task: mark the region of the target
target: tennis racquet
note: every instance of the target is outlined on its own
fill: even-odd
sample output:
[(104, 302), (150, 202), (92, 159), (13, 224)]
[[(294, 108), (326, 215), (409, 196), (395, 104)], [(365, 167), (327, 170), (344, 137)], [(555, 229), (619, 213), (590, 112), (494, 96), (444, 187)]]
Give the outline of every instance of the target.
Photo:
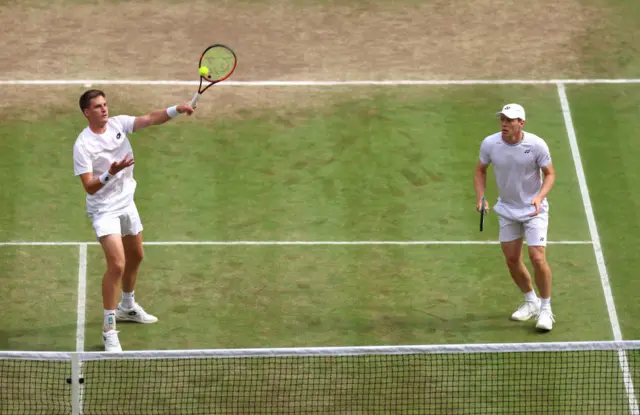
[[(199, 69), (204, 66), (209, 69), (206, 75), (200, 74), (200, 82), (198, 90), (194, 95), (191, 102), (191, 106), (194, 107), (203, 92), (213, 85), (230, 77), (237, 65), (237, 58), (235, 52), (230, 48), (222, 44), (213, 44), (205, 49), (200, 58), (198, 66)], [(203, 82), (205, 86), (203, 87)]]
[(480, 215), (480, 230), (482, 233), (483, 229), (485, 212), (485, 197), (483, 196), (481, 204)]

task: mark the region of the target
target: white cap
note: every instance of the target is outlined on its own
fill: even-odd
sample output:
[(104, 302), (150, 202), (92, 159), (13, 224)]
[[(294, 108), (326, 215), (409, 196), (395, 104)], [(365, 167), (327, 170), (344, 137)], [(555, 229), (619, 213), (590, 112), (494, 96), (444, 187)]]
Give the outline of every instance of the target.
[(504, 106), (500, 112), (496, 113), (497, 118), (503, 113), (507, 118), (511, 119), (515, 119), (519, 118), (520, 119), (525, 120), (525, 111), (522, 106), (518, 104), (512, 103), (513, 104), (508, 104)]

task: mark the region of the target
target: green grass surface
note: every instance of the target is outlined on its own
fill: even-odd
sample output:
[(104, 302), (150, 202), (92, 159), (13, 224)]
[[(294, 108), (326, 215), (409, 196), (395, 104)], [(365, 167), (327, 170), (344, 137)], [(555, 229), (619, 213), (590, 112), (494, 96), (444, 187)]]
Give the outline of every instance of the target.
[[(131, 136), (136, 156), (137, 202), (144, 223), (146, 240), (283, 240), (287, 241), (428, 240), (497, 240), (497, 220), (490, 214), (483, 233), (478, 232), (472, 181), (480, 140), (498, 129), (494, 113), (504, 102), (521, 101), (530, 114), (527, 129), (547, 139), (559, 178), (550, 196), (551, 212), (550, 240), (590, 240), (555, 86), (473, 86), (376, 89), (352, 99), (328, 90), (323, 109), (294, 111), (284, 122), (280, 114), (264, 112), (241, 121), (218, 121), (214, 126), (203, 121), (185, 120), (145, 130)], [(143, 329), (126, 327), (130, 349), (289, 346), (611, 339), (611, 332), (591, 246), (549, 246), (549, 257), (554, 275), (554, 309), (558, 315), (557, 329), (543, 337), (521, 328), (512, 330), (507, 318), (521, 300), (505, 269), (498, 245), (410, 247), (148, 247), (137, 294), (165, 323)], [(15, 177), (2, 191), (3, 213), (0, 217), (0, 240), (93, 241), (93, 232), (84, 212), (84, 192), (72, 171), (71, 146), (83, 125), (76, 115), (30, 123), (6, 123), (2, 132), (0, 170)], [(89, 252), (87, 331), (98, 331), (101, 319), (100, 282), (105, 264), (99, 247), (91, 246)], [(495, 202), (495, 184), (490, 170), (488, 197)], [(195, 317), (208, 309), (211, 322), (199, 324)], [(138, 109), (112, 106), (114, 113), (138, 113)], [(99, 337), (89, 337), (88, 350), (100, 348)], [(592, 137), (579, 131), (579, 142), (592, 143)], [(59, 138), (31, 143), (46, 133)], [(36, 169), (30, 168), (37, 160), (51, 160)], [(74, 261), (65, 273), (76, 276)], [(586, 300), (591, 306), (587, 313), (580, 309)], [(179, 343), (160, 343), (171, 336)]]
[[(333, 104), (315, 111), (296, 110), (285, 123), (279, 114), (260, 113), (239, 122), (179, 122), (132, 135), (139, 186), (137, 202), (144, 221), (146, 240), (496, 240), (497, 218), (489, 216), (485, 233), (478, 233), (471, 178), (481, 139), (498, 128), (493, 113), (504, 102), (521, 101), (530, 113), (527, 129), (547, 139), (559, 178), (550, 198), (552, 206), (550, 240), (586, 240), (590, 238), (555, 87), (479, 87), (373, 90), (365, 97), (344, 100), (344, 94), (326, 95)], [(514, 323), (507, 318), (523, 299), (509, 278), (498, 245), (434, 245), (420, 246), (148, 246), (135, 296), (160, 321), (154, 325), (118, 324), (124, 350), (227, 348), (608, 340), (613, 339), (592, 245), (550, 245), (548, 256), (554, 274), (553, 303), (557, 319), (554, 331), (544, 334), (535, 331), (534, 322)], [(357, 366), (299, 367), (267, 376), (266, 362), (250, 361), (226, 372), (180, 368), (169, 363), (108, 363), (111, 375), (96, 375), (98, 362), (85, 365), (87, 413), (138, 405), (135, 411), (160, 413), (219, 400), (233, 391), (234, 413), (242, 413), (252, 406), (307, 411), (321, 407), (330, 412), (376, 411), (386, 398), (394, 408), (417, 409), (426, 404), (452, 414), (481, 408), (497, 413), (521, 405), (528, 397), (545, 395), (548, 408), (603, 413), (621, 413), (626, 404), (615, 357), (594, 357), (571, 369), (560, 369), (567, 360), (517, 355), (508, 364), (485, 356), (472, 360), (438, 360), (429, 364), (411, 360), (411, 370), (378, 361)], [(6, 240), (92, 241), (93, 235), (85, 215), (82, 188), (72, 173), (69, 148), (82, 125), (74, 116), (55, 119), (42, 118), (38, 124), (6, 123), (0, 168), (8, 174), (19, 170), (4, 192), (0, 235)], [(3, 264), (15, 263), (6, 278), (35, 280), (42, 272), (68, 284), (69, 291), (53, 308), (67, 304), (68, 331), (55, 330), (55, 337), (41, 331), (39, 349), (74, 350), (77, 261), (77, 247), (9, 247)], [(622, 210), (603, 215), (600, 194), (613, 191), (590, 159), (607, 154), (600, 144), (596, 109), (578, 103), (572, 107), (600, 228), (608, 227), (607, 218), (625, 217)], [(98, 245), (88, 249), (86, 351), (102, 351), (100, 283), (105, 263)], [(610, 267), (620, 318), (632, 334), (635, 326), (624, 310), (634, 305), (633, 285), (616, 285), (627, 268), (621, 264)], [(115, 401), (101, 399), (103, 389), (125, 374), (141, 382), (146, 397), (132, 400), (115, 386)], [(615, 114), (630, 124), (633, 97), (619, 98), (611, 88), (617, 106)], [(523, 382), (527, 379), (545, 379), (525, 396), (510, 390), (509, 382)], [(38, 261), (16, 262), (16, 250), (30, 257), (44, 253), (46, 272), (36, 266)], [(299, 388), (320, 388), (327, 392), (305, 398), (287, 399)], [(179, 401), (162, 391), (184, 386), (185, 375), (200, 387), (181, 390)], [(628, 227), (602, 231), (606, 255), (614, 235), (629, 231)], [(14, 348), (31, 349), (15, 329), (7, 339)], [(570, 88), (570, 103), (592, 101), (604, 93), (594, 88), (591, 97), (577, 99)], [(252, 385), (233, 380), (234, 373), (251, 373)], [(405, 383), (419, 372), (422, 379), (441, 379), (428, 384)], [(47, 131), (62, 139), (30, 144)], [(366, 366), (375, 380), (352, 380)], [(495, 185), (490, 171), (488, 198), (495, 201)], [(47, 158), (53, 161), (34, 171), (28, 165)], [(478, 388), (478, 378), (500, 380)], [(358, 390), (361, 401), (342, 399)], [(458, 379), (442, 381), (455, 367)], [(30, 310), (39, 299), (19, 304)], [(632, 161), (633, 148), (621, 151)], [(60, 248), (70, 256), (50, 255)], [(42, 385), (43, 390), (60, 393), (55, 387)], [(626, 163), (611, 161), (620, 171)], [(631, 167), (613, 174), (625, 176)], [(615, 203), (619, 210), (630, 203)], [(33, 198), (47, 202), (28, 204)], [(11, 396), (14, 404), (23, 398)]]
[(1, 313), (3, 322), (0, 331), (0, 350), (65, 351), (75, 350), (75, 341), (77, 322), (78, 248), (61, 246), (53, 247), (22, 247), (2, 246), (0, 250), (0, 284), (3, 296)]
[(638, 235), (640, 231), (640, 197), (637, 184), (640, 180), (640, 147), (635, 136), (640, 124), (637, 115), (637, 103), (640, 96), (640, 86), (631, 85), (609, 86), (597, 86), (569, 87), (568, 92), (576, 131), (594, 207), (598, 228), (604, 248), (604, 254), (611, 281), (614, 298), (624, 338), (640, 339), (640, 328), (636, 317), (640, 312), (640, 306), (635, 293), (640, 292), (640, 282), (636, 277), (640, 264)]
[(588, 7), (596, 7), (600, 12), (601, 17), (585, 32), (582, 42), (582, 57), (585, 69), (584, 78), (640, 78), (640, 57), (637, 39), (640, 34), (640, 28), (637, 23), (640, 18), (640, 3), (632, 1), (620, 0), (580, 0), (581, 4)]
[[(131, 137), (136, 159), (135, 176), (138, 181), (137, 202), (149, 240), (442, 240), (495, 239), (496, 229), (489, 221), (487, 233), (478, 234), (472, 178), (481, 139), (499, 129), (494, 113), (503, 103), (519, 99), (532, 114), (528, 129), (548, 140), (558, 173), (557, 189), (551, 197), (553, 224), (548, 238), (584, 240), (588, 235), (583, 212), (576, 212), (573, 202), (580, 196), (554, 87), (484, 87), (372, 90), (367, 99), (342, 100), (342, 95), (327, 92), (326, 101), (337, 101), (326, 109), (295, 112), (286, 124), (276, 113), (240, 121), (221, 121), (211, 126), (204, 121), (176, 123), (141, 131)], [(0, 240), (93, 240), (92, 230), (84, 213), (84, 194), (79, 179), (73, 176), (71, 146), (84, 125), (78, 114), (30, 123), (7, 123), (2, 131), (0, 171), (14, 177), (0, 196), (6, 208), (0, 214)], [(495, 200), (495, 186), (490, 176), (488, 195), (492, 204)], [(36, 169), (30, 167), (38, 160), (48, 160)], [(119, 112), (139, 113), (137, 109), (122, 108)], [(33, 217), (39, 217), (39, 226), (32, 226)], [(47, 133), (52, 139), (38, 139)]]
[[(137, 290), (138, 301), (161, 321), (151, 325), (119, 323), (121, 341), (125, 350), (148, 349), (185, 349), (408, 344), (601, 340), (611, 338), (608, 319), (590, 246), (555, 246), (550, 255), (557, 277), (555, 286), (556, 312), (561, 318), (557, 330), (544, 334), (537, 332), (532, 321), (520, 324), (509, 320), (510, 313), (521, 304), (522, 297), (503, 268), (498, 246), (391, 246), (205, 247), (184, 246), (180, 247), (146, 246), (147, 258), (141, 272)], [(100, 284), (103, 266), (99, 249), (91, 247), (90, 254), (86, 350), (101, 350), (100, 334), (102, 319)], [(583, 300), (592, 305), (587, 311), (578, 306)]]

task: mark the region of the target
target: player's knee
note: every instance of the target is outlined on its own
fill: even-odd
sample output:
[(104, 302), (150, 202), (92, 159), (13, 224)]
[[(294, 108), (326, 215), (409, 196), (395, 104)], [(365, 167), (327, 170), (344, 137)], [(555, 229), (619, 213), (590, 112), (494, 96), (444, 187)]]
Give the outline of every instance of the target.
[(113, 258), (108, 261), (107, 266), (107, 273), (114, 278), (119, 278), (123, 275), (125, 267), (125, 263), (124, 258)]
[(511, 257), (507, 257), (505, 262), (509, 268), (515, 268), (519, 267), (521, 260), (520, 262), (520, 258)]
[(522, 258), (520, 253), (519, 252), (516, 252), (512, 253), (505, 253), (505, 261), (506, 263), (510, 268), (519, 266), (520, 263)]
[[(507, 242), (501, 242), (501, 249), (503, 253), (506, 263), (510, 268), (519, 267), (522, 261), (522, 244), (523, 242), (521, 238), (517, 239), (514, 239)], [(501, 236), (501, 240), (505, 237), (513, 235), (506, 234)]]
[(140, 251), (133, 252), (131, 260), (136, 263), (139, 264), (143, 261), (144, 257), (144, 253), (141, 249)]
[(544, 266), (547, 263), (545, 254), (544, 249), (536, 249), (539, 248), (543, 248), (541, 247), (530, 247), (533, 248), (529, 250), (529, 255), (532, 265), (538, 267)]
[(126, 261), (130, 264), (139, 264), (143, 261), (144, 257), (144, 252), (143, 250), (140, 246), (139, 248), (133, 249), (127, 252), (126, 255)]

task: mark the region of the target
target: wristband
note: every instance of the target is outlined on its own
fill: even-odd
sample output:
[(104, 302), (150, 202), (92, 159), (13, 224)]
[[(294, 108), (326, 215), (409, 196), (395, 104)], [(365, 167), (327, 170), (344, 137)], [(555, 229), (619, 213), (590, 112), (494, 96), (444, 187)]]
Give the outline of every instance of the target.
[(101, 183), (105, 184), (114, 176), (110, 174), (108, 170), (103, 173), (103, 174), (99, 176), (99, 179)]
[(167, 113), (170, 118), (173, 118), (179, 115), (180, 114), (177, 110), (177, 106), (178, 105), (167, 108)]

